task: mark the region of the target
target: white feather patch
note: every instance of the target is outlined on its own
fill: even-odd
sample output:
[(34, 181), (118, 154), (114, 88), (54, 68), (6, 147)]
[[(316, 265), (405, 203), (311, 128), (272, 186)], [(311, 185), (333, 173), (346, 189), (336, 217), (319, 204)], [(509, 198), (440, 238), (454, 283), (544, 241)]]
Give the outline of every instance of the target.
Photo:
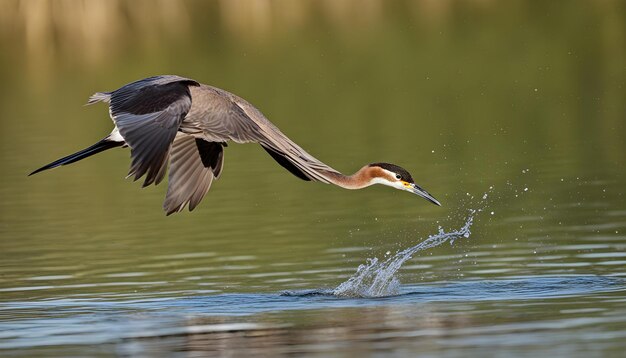
[(122, 136), (119, 131), (117, 127), (116, 126), (109, 136), (109, 139), (116, 142), (125, 142), (124, 138)]

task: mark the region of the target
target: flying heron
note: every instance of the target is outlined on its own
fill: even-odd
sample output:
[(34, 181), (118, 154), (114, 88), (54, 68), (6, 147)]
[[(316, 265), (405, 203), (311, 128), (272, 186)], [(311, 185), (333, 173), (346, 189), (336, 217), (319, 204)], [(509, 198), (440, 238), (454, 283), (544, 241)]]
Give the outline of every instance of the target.
[(396, 165), (387, 163), (375, 163), (364, 166), (353, 175), (346, 176), (313, 157), (286, 136), (257, 109), (245, 100), (227, 91), (200, 83), (194, 80), (173, 75), (165, 75), (147, 78), (130, 83), (112, 92), (98, 92), (91, 96), (87, 104), (102, 102), (109, 103), (109, 112), (115, 126), (110, 134), (92, 146), (62, 158), (33, 171), (30, 175), (81, 160), (97, 153), (116, 147), (131, 147), (131, 164), (128, 175), (137, 180), (145, 175), (143, 187), (160, 183), (164, 177), (169, 161), (168, 187), (163, 207), (167, 215), (182, 211), (187, 205), (190, 211), (196, 207), (208, 191), (213, 180), (219, 178), (223, 167), (224, 151), (228, 141), (239, 143), (255, 142), (260, 144), (278, 163), (300, 179), (333, 184), (346, 189), (359, 189), (375, 184), (381, 184), (416, 194), (435, 204), (441, 205), (434, 197), (416, 184), (408, 171)]

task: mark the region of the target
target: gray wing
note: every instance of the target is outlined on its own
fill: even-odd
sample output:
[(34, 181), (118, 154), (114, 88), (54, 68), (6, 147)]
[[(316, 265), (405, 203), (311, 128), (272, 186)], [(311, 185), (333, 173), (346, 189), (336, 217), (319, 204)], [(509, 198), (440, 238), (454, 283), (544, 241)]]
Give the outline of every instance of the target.
[(309, 154), (286, 136), (257, 109), (245, 100), (233, 94), (223, 90), (205, 85), (198, 87), (192, 87), (191, 92), (194, 99), (194, 106), (185, 120), (192, 127), (205, 133), (211, 140), (220, 141), (232, 140), (239, 143), (248, 142), (255, 142), (260, 144), (279, 164), (301, 179), (330, 183), (328, 173), (338, 174), (338, 172)]
[(163, 179), (171, 145), (175, 137), (181, 123), (191, 107), (192, 101), (189, 86), (199, 85), (195, 81), (176, 76), (157, 76), (130, 83), (110, 93), (110, 113), (120, 134), (131, 149), (131, 165), (128, 176), (134, 176), (134, 181), (146, 175), (143, 185), (157, 184)]
[(179, 132), (174, 141), (171, 152), (167, 194), (163, 206), (167, 215), (182, 211), (188, 204), (190, 212), (196, 207), (208, 191), (214, 178), (219, 178), (223, 165), (223, 143), (208, 142)]
[(244, 100), (239, 99), (234, 102), (241, 110), (243, 114), (258, 126), (259, 144), (282, 166), (298, 177), (304, 180), (311, 180), (326, 183), (331, 183), (328, 179), (328, 173), (340, 173), (311, 155), (287, 137), (275, 126), (265, 118), (261, 112)]

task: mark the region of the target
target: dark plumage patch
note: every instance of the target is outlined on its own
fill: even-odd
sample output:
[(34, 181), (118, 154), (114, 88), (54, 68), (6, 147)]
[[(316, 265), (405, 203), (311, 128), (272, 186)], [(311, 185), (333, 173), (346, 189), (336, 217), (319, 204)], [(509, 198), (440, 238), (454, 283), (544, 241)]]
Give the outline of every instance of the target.
[(142, 80), (147, 82), (138, 81), (122, 87), (111, 94), (111, 110), (114, 115), (121, 112), (137, 115), (161, 111), (182, 98), (191, 96), (188, 86), (196, 83), (189, 81), (178, 81), (164, 84), (152, 83)]
[(287, 159), (284, 155), (269, 147), (261, 145), (272, 157), (273, 159), (290, 172), (297, 177), (303, 180), (308, 181), (312, 180), (301, 170)]
[(219, 178), (223, 167), (224, 152), (223, 148), (227, 146), (226, 143), (216, 142), (209, 142), (199, 138), (195, 138), (195, 142), (202, 164), (206, 168), (210, 168), (215, 178)]
[(223, 154), (223, 143), (209, 142), (199, 138), (195, 138), (196, 145), (202, 162), (204, 167), (208, 168), (217, 169), (218, 165), (222, 158)]
[(414, 181), (411, 175), (408, 171), (403, 168), (393, 164), (387, 163), (373, 163), (368, 165), (371, 167), (379, 167), (383, 169), (387, 170), (400, 175), (401, 177), (400, 181), (401, 180), (405, 181), (409, 183), (414, 183)]

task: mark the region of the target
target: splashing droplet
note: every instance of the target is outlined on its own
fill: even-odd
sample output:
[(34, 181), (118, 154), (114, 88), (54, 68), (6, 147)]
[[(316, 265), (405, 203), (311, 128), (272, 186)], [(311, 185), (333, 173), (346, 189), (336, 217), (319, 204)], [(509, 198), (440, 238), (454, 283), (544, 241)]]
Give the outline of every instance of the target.
[(377, 297), (397, 295), (400, 291), (400, 283), (395, 274), (407, 260), (411, 259), (416, 253), (425, 250), (438, 246), (446, 242), (452, 243), (459, 238), (469, 238), (471, 233), (470, 228), (472, 224), (476, 210), (470, 210), (470, 213), (463, 227), (455, 231), (445, 232), (440, 226), (438, 234), (429, 237), (417, 245), (399, 252), (393, 256), (385, 260), (380, 262), (377, 258), (367, 259), (366, 263), (359, 266), (356, 273), (346, 281), (333, 290), (333, 295), (351, 297)]

